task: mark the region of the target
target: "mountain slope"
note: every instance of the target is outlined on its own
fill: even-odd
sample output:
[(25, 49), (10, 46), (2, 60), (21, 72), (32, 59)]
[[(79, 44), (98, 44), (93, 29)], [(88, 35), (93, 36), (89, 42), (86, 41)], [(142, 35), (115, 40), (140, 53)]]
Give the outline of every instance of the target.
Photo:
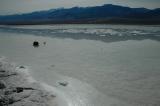
[(117, 5), (107, 4), (102, 6), (88, 7), (75, 7), (67, 9), (54, 9), (46, 11), (35, 12), (26, 14), (13, 15), (5, 16), (0, 16), (0, 24), (41, 24), (68, 23), (123, 23), (144, 24), (160, 24), (160, 8), (152, 10), (144, 8), (134, 8), (119, 6)]

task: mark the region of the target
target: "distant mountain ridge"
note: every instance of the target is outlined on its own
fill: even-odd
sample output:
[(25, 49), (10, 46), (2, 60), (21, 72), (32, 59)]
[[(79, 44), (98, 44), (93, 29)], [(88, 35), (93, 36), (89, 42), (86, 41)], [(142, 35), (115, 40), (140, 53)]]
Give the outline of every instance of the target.
[(160, 24), (160, 8), (154, 9), (153, 10), (144, 8), (133, 8), (116, 5), (108, 4), (106, 4), (102, 6), (88, 7), (76, 7), (65, 9), (66, 8), (56, 9), (52, 9), (47, 11), (31, 12), (33, 13), (20, 14), (4, 16), (0, 16), (0, 24), (61, 24), (68, 23), (72, 24), (77, 23), (86, 23), (101, 24), (101, 23), (105, 24), (109, 23), (118, 24)]

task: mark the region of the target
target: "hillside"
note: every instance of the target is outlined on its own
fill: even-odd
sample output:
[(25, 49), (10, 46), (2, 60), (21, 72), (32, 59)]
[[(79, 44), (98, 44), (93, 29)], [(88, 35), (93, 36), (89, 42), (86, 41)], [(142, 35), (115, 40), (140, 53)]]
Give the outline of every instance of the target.
[(89, 23), (96, 24), (108, 24), (106, 23), (113, 24), (160, 24), (160, 8), (154, 9), (152, 10), (144, 8), (134, 8), (119, 6), (117, 5), (107, 4), (102, 6), (88, 7), (76, 7), (65, 9), (64, 8), (58, 9), (52, 9), (47, 11), (31, 12), (33, 13), (20, 14), (4, 16), (0, 16), (0, 24), (62, 24), (67, 23), (71, 24), (78, 23), (87, 24), (85, 23), (91, 24)]

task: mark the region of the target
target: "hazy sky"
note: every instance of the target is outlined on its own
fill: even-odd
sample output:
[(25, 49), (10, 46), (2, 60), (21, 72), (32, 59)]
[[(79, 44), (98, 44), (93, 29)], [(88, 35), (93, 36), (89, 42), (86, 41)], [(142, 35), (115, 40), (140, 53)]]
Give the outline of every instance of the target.
[(31, 12), (37, 10), (45, 10), (53, 8), (58, 8), (62, 7), (69, 8), (67, 7), (81, 6), (85, 7), (86, 6), (91, 6), (107, 4), (114, 4), (133, 7), (138, 7), (155, 8), (160, 8), (160, 0), (0, 0), (0, 15), (8, 14), (21, 13)]

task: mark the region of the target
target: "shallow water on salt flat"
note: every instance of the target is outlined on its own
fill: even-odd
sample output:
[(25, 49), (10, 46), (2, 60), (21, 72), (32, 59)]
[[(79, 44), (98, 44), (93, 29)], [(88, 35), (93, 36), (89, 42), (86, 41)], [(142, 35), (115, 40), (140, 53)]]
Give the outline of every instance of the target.
[[(57, 88), (64, 93), (65, 98), (69, 101), (70, 106), (133, 106), (144, 105), (149, 106), (160, 105), (159, 99), (160, 95), (160, 56), (160, 26), (132, 26), (92, 25), (59, 25), (55, 26), (38, 26), (0, 27), (0, 55), (8, 57), (10, 60), (20, 64), (21, 65), (26, 65), (30, 67), (30, 73), (36, 80), (44, 82)], [(36, 48), (32, 47), (32, 42), (37, 39), (40, 43), (40, 47)], [(65, 87), (60, 85), (59, 82), (68, 82), (69, 84)], [(46, 45), (42, 44), (46, 41)]]

